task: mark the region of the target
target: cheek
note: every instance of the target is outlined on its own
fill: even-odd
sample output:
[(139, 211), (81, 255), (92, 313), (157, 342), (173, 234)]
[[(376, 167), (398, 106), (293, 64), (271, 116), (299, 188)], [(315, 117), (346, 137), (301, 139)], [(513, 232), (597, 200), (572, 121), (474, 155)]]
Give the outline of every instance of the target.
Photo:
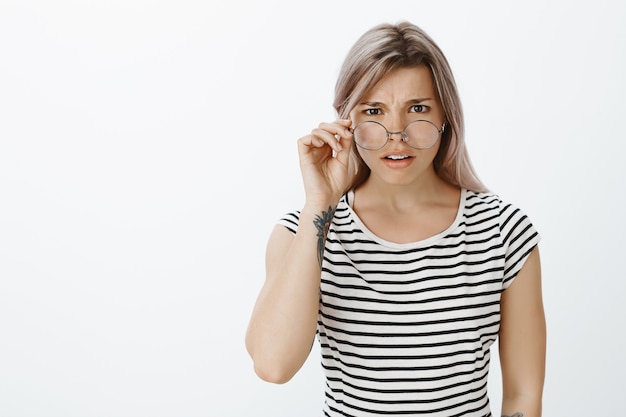
[(355, 145), (356, 150), (356, 154), (358, 155), (365, 165), (369, 166), (372, 159), (372, 156), (370, 151), (364, 150)]
[(436, 159), (437, 156), (439, 152), (441, 145), (441, 139), (440, 139), (430, 151), (431, 153), (430, 157), (431, 156), (433, 160)]

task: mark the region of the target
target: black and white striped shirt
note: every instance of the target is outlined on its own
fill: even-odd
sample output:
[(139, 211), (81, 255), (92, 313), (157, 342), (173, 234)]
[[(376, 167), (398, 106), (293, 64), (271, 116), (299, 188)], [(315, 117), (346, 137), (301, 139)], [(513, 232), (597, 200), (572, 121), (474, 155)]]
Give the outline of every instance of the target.
[[(500, 295), (512, 282), (540, 237), (525, 214), (511, 205), (503, 203), (497, 195), (463, 190), (456, 219), (448, 229), (423, 241), (406, 244), (391, 243), (380, 238), (367, 229), (350, 207), (352, 193), (345, 195), (338, 205), (328, 234), (322, 268), (318, 333), (327, 385), (324, 416), (491, 416), (487, 391), (490, 347), (498, 335), (500, 320)], [(294, 211), (278, 222), (296, 233), (299, 213)]]

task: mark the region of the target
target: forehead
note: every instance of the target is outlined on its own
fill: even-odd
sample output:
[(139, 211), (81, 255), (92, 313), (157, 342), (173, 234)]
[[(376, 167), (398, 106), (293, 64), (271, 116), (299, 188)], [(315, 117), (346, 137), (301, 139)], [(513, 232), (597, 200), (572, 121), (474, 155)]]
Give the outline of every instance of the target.
[(425, 64), (413, 67), (404, 67), (393, 70), (387, 74), (367, 92), (363, 98), (366, 101), (378, 101), (383, 102), (396, 99), (405, 98), (435, 98), (435, 92), (433, 79), (429, 68)]

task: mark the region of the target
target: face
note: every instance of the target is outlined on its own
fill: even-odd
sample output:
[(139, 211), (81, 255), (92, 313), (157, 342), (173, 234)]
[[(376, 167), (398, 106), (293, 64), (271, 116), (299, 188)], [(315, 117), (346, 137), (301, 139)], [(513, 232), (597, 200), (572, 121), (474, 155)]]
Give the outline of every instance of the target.
[[(381, 124), (390, 132), (403, 132), (409, 123), (416, 120), (429, 120), (440, 130), (444, 120), (444, 112), (435, 90), (432, 76), (427, 66), (421, 66), (396, 69), (385, 76), (368, 92), (350, 114), (354, 126), (365, 121), (375, 121)], [(413, 148), (403, 141), (400, 133), (391, 135), (389, 141), (379, 150), (367, 150), (357, 147), (359, 154), (371, 171), (369, 181), (380, 181), (388, 184), (409, 185), (417, 181), (427, 180), (435, 175), (433, 162), (440, 145), (440, 137), (432, 148), (422, 150)]]

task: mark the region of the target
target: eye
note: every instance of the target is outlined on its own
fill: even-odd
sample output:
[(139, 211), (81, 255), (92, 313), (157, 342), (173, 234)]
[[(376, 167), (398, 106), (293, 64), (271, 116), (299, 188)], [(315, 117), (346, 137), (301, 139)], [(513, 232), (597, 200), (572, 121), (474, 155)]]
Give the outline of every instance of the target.
[(421, 113), (426, 112), (428, 108), (429, 107), (424, 105), (418, 104), (419, 105), (415, 105), (411, 106), (410, 111), (410, 112)]
[(367, 108), (369, 109), (365, 109), (364, 112), (366, 115), (371, 116), (380, 115), (381, 113), (381, 109), (377, 108)]

